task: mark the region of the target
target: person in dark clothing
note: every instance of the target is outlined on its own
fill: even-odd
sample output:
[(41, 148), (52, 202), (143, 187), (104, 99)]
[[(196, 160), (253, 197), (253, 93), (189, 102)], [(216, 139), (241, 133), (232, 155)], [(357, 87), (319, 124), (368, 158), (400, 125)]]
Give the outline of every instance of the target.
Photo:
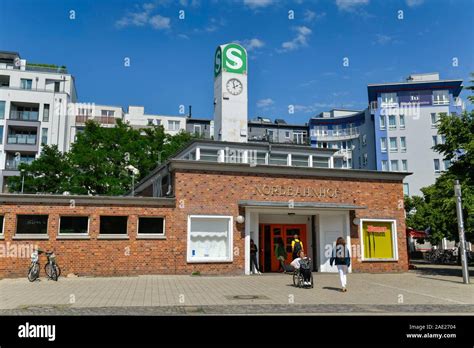
[[(254, 243), (253, 239), (251, 239), (250, 244), (250, 270), (252, 274), (258, 273), (256, 274), (261, 274), (261, 272), (259, 271), (257, 259), (258, 252), (258, 248), (256, 244)], [(255, 268), (255, 272), (254, 270)]]
[(351, 260), (349, 250), (347, 249), (345, 240), (341, 237), (339, 237), (336, 242), (336, 245), (332, 252), (332, 256), (330, 259), (330, 265), (335, 264), (338, 270), (342, 288), (341, 291), (345, 292), (347, 291), (346, 287), (347, 283), (347, 273), (349, 266), (350, 268)]

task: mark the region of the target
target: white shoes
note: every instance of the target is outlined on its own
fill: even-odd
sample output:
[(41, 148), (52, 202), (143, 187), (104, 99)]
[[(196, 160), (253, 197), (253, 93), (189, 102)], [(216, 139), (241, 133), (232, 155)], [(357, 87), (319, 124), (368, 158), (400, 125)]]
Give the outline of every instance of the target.
[(263, 274), (259, 271), (257, 271), (258, 276), (259, 275), (261, 275)]

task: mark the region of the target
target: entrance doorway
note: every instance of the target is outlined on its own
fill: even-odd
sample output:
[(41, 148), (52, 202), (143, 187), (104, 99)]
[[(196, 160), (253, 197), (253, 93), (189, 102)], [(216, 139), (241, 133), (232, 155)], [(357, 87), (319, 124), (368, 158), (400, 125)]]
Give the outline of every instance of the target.
[(277, 272), (279, 268), (279, 260), (277, 260), (275, 253), (275, 247), (280, 237), (286, 250), (286, 256), (285, 263), (288, 264), (292, 262), (292, 252), (291, 243), (295, 234), (299, 234), (299, 239), (302, 241), (305, 252), (307, 250), (306, 225), (304, 224), (260, 224), (259, 232), (259, 246), (260, 250), (259, 257), (259, 265), (262, 272)]

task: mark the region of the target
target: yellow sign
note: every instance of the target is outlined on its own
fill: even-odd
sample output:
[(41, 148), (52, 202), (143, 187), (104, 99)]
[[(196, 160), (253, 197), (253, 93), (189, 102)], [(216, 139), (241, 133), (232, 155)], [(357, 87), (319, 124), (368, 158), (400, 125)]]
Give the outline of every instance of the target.
[(304, 187), (288, 185), (289, 186), (277, 185), (261, 185), (255, 187), (257, 194), (267, 196), (274, 196), (297, 197), (309, 197), (324, 198), (326, 197), (331, 198), (335, 198), (342, 192), (337, 188), (331, 188), (321, 187), (317, 188), (313, 187)]
[(395, 254), (393, 242), (393, 222), (377, 221), (364, 221), (362, 225), (362, 236), (364, 248), (364, 259), (391, 259), (395, 258)]

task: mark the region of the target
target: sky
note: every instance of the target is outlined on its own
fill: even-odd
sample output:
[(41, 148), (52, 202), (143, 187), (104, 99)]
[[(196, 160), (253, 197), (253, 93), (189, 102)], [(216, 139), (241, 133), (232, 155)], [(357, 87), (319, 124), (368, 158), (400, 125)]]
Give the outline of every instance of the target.
[(463, 79), (465, 87), (470, 85), (469, 74), (474, 71), (474, 0), (253, 0), (163, 0), (159, 1), (89, 0), (0, 0), (0, 50), (15, 51), (30, 62), (65, 65), (75, 78), (79, 101), (118, 106), (143, 105), (148, 114), (179, 115), (180, 105), (193, 106), (193, 117), (213, 118), (213, 64), (215, 48), (223, 43), (238, 42), (248, 49), (249, 117), (282, 118), (293, 124), (306, 123), (310, 117), (333, 108), (364, 109), (367, 105), (367, 83), (401, 82), (411, 73), (439, 72), (442, 79)]

